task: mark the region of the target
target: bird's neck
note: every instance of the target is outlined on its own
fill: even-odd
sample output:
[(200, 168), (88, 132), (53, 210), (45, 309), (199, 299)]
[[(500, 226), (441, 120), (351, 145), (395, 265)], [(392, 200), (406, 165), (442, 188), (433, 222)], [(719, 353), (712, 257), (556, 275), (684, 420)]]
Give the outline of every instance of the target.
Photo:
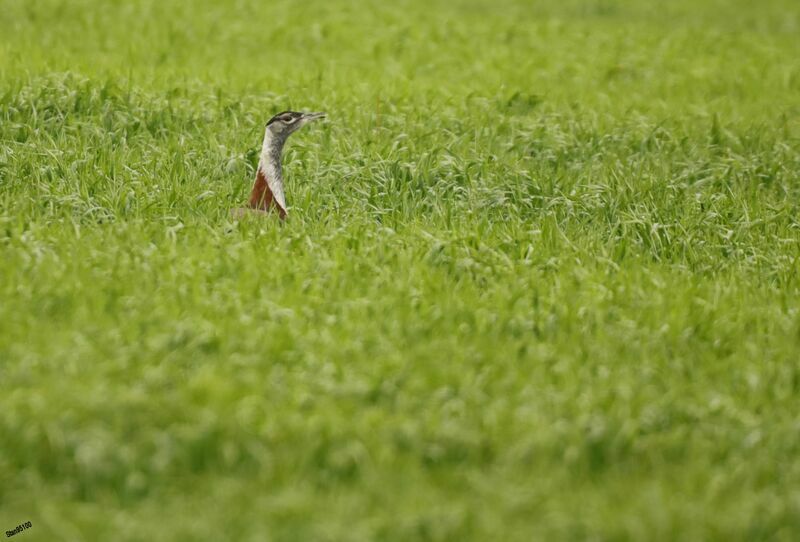
[[(268, 211), (273, 204), (275, 197), (269, 185), (268, 178), (273, 184), (277, 181), (280, 186), (283, 182), (281, 159), (283, 146), (285, 141), (272, 135), (270, 131), (266, 130), (261, 152), (255, 181), (250, 195), (249, 202), (251, 208)], [(278, 208), (281, 218), (285, 217), (285, 210), (278, 204)]]
[(274, 136), (269, 130), (266, 130), (259, 161), (259, 169), (263, 170), (264, 174), (270, 178), (282, 181), (282, 167), (281, 156), (285, 140)]

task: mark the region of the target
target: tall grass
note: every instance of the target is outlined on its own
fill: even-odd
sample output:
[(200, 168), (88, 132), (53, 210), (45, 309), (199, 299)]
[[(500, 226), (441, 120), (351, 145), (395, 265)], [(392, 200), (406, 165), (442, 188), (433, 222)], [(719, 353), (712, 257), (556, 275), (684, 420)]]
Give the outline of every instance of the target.
[[(799, 12), (792, 1), (743, 2), (541, 1), (272, 2), (75, 2), (6, 0), (0, 12), (0, 528), (31, 521), (26, 540), (267, 540), (796, 539), (800, 530), (800, 417), (800, 69)], [(265, 119), (286, 108), (328, 111), (329, 120), (294, 135), (284, 155), (290, 217), (232, 221), (228, 211), (244, 202), (256, 166)]]

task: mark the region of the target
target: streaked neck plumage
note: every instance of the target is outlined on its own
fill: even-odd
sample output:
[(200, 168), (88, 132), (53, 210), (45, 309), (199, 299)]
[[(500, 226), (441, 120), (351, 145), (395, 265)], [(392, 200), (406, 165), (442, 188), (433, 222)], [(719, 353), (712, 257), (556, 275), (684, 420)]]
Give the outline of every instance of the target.
[(281, 157), (286, 138), (272, 133), (268, 127), (265, 132), (256, 178), (250, 198), (250, 207), (268, 212), (272, 204), (276, 206), (281, 218), (285, 218), (287, 210), (283, 186), (282, 165)]

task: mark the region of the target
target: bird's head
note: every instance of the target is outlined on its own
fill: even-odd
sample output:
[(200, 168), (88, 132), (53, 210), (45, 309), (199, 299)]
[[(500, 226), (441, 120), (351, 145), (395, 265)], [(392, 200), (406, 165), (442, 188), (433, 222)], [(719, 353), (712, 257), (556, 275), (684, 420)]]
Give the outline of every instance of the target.
[(288, 111), (284, 111), (272, 117), (266, 124), (266, 130), (280, 139), (283, 140), (309, 122), (326, 117), (325, 113), (315, 113)]

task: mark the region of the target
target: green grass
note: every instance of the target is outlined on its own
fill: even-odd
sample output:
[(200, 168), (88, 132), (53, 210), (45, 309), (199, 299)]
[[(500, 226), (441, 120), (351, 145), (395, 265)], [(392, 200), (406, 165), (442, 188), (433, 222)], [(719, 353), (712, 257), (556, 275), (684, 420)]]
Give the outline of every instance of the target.
[[(798, 540), (800, 531), (800, 12), (795, 1), (630, 0), (550, 1), (249, 2), (4, 0), (0, 19), (0, 531), (33, 522), (16, 540)], [(266, 118), (286, 108), (328, 111), (329, 119), (292, 137), (284, 157), (290, 216), (232, 223), (227, 212), (247, 198)]]

